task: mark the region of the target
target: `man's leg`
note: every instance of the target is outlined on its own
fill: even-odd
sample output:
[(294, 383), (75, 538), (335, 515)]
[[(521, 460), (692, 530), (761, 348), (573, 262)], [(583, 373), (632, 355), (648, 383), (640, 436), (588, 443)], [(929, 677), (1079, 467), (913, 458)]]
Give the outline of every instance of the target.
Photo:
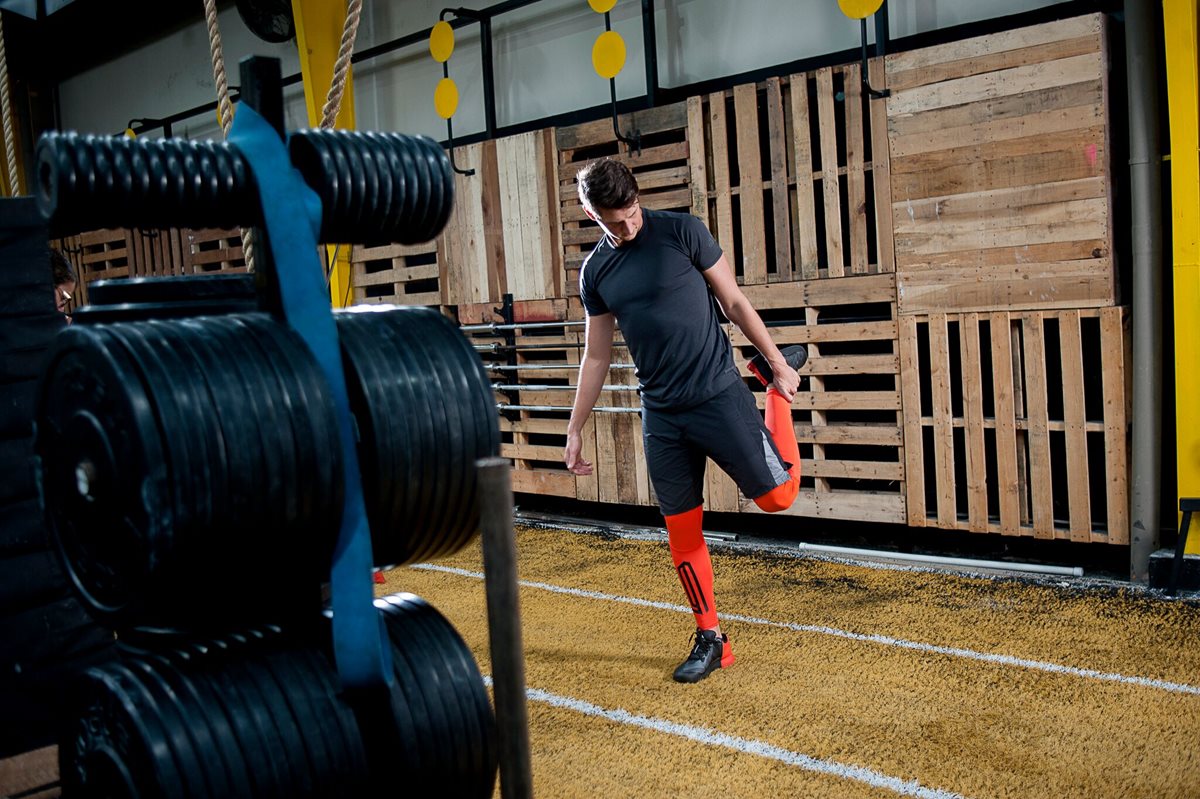
[(777, 512), (789, 508), (798, 494), (801, 470), (799, 452), (792, 419), (791, 404), (774, 386), (768, 386), (766, 393), (765, 426), (780, 455), (790, 466), (787, 470), (789, 479), (766, 493), (754, 498), (756, 505), (766, 512)]
[(721, 634), (715, 605), (712, 564), (702, 532), (703, 509), (702, 505), (705, 455), (687, 441), (683, 431), (687, 419), (682, 415), (644, 410), (643, 415), (643, 432), (648, 467), (668, 532), (668, 544), (678, 577), (696, 619), (697, 633), (691, 655), (675, 670), (674, 679), (683, 682), (697, 682), (717, 668), (730, 666), (735, 660), (726, 636)]

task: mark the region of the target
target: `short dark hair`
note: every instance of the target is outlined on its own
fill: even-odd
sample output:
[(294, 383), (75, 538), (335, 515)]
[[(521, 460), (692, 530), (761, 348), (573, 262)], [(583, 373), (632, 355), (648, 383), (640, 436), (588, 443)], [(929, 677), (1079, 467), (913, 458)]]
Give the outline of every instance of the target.
[(55, 287), (70, 282), (77, 282), (75, 270), (69, 261), (62, 252), (54, 248), (50, 248), (50, 262), (53, 273), (53, 280)]
[(581, 202), (593, 209), (619, 209), (627, 207), (637, 200), (639, 191), (636, 179), (628, 167), (618, 161), (606, 158), (601, 160), (591, 162), (577, 173), (578, 191)]

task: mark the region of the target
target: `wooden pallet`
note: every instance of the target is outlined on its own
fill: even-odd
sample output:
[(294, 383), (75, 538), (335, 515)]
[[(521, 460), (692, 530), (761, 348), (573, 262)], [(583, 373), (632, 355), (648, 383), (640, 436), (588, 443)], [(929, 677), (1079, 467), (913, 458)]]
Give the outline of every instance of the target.
[[(893, 265), (886, 130), (883, 104), (863, 98), (861, 68), (852, 63), (741, 86), (688, 100), (691, 179), (693, 190), (692, 213), (704, 219), (729, 257), (741, 282), (747, 285), (892, 271)], [(872, 60), (869, 68), (877, 84), (883, 69), (880, 60)]]
[(135, 229), (130, 231), (131, 243), (133, 250), (131, 261), (133, 275), (138, 277), (179, 274), (183, 264), (183, 241), (180, 229)]
[[(809, 362), (800, 370), (802, 385), (793, 402), (793, 420), (801, 453), (802, 483), (796, 502), (785, 514), (825, 518), (901, 523), (906, 519), (905, 483), (906, 475), (902, 429), (894, 279), (887, 273), (746, 287), (746, 293), (767, 319), (773, 339), (779, 344), (802, 343), (809, 349)], [(730, 478), (710, 467), (708, 488), (709, 504), (713, 510), (759, 512), (753, 502), (739, 495)], [(732, 336), (744, 377), (750, 377), (743, 364), (756, 352), (736, 329)], [(762, 409), (764, 395), (756, 394)]]
[(440, 305), (443, 301), (441, 267), (438, 248), (434, 241), (419, 245), (387, 245), (375, 247), (353, 246), (351, 253), (351, 282), (354, 303), (379, 303), (403, 305)]
[[(242, 273), (248, 271), (243, 252), (240, 230), (234, 229), (197, 229), (199, 230), (181, 230), (181, 260), (177, 273), (187, 275), (219, 272), (228, 273)], [(170, 274), (170, 271), (161, 271), (157, 274)]]
[(900, 342), (909, 525), (1120, 544), (1129, 543), (1128, 513), (1129, 339), (1127, 308), (1012, 313), (939, 313), (900, 316)]
[(1006, 309), (1013, 310), (1112, 306), (1118, 299), (1114, 269), (1107, 94), (1108, 55), (1103, 16), (1095, 14), (887, 56), (887, 83), (893, 93), (887, 100), (899, 306), (902, 313)]
[(598, 227), (588, 219), (578, 198), (575, 174), (587, 163), (598, 158), (607, 157), (626, 163), (639, 181), (641, 206), (652, 209), (689, 212), (693, 209), (692, 166), (696, 143), (689, 139), (689, 108), (687, 103), (679, 103), (620, 116), (619, 125), (625, 136), (635, 130), (641, 135), (642, 149), (634, 153), (616, 140), (611, 118), (556, 130), (559, 214), (567, 296), (578, 296), (579, 269), (600, 237)]

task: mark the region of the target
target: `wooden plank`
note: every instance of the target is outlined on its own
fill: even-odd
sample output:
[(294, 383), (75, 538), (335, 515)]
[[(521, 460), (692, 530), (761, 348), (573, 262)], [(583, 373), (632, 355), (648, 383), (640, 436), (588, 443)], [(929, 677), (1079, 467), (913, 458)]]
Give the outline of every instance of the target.
[(897, 116), (919, 113), (940, 108), (990, 100), (1002, 97), (1077, 83), (1097, 78), (1104, 72), (1105, 65), (1099, 52), (1091, 52), (1057, 60), (1048, 65), (1044, 63), (1031, 64), (893, 91), (887, 101), (889, 116)]
[(973, 532), (986, 532), (988, 525), (987, 493), (988, 477), (986, 465), (985, 448), (979, 320), (978, 314), (968, 313), (960, 318), (960, 340), (962, 363), (963, 396), (965, 431), (965, 450), (968, 505), (968, 528)]
[(1012, 216), (1031, 213), (1066, 202), (1106, 198), (1108, 182), (1104, 177), (1098, 176), (1069, 181), (1049, 182), (956, 194), (952, 196), (906, 201), (896, 206), (896, 231), (903, 231), (916, 228), (923, 224), (971, 220), (976, 222), (992, 218), (997, 212)]
[(732, 257), (734, 243), (729, 165), (727, 119), (724, 93), (709, 94), (710, 141), (712, 149), (713, 189), (715, 195), (716, 231), (717, 241), (728, 256)]
[(1056, 40), (1017, 49), (995, 51), (929, 66), (916, 70), (897, 71), (890, 75), (892, 88), (899, 90), (981, 74), (1037, 64), (1051, 64), (1059, 59), (1100, 52), (1100, 35), (1098, 30), (1085, 35), (1064, 40)]
[(941, 130), (934, 136), (927, 132), (895, 137), (891, 156), (898, 160), (943, 151), (949, 151), (967, 147), (988, 147), (992, 143), (1036, 136), (1042, 137), (1062, 135), (1080, 129), (1093, 128), (1104, 123), (1105, 108), (1096, 101), (1077, 106), (1033, 110), (1017, 119), (998, 119)]
[(822, 279), (776, 284), (769, 286), (746, 286), (743, 291), (757, 309), (790, 308), (882, 302), (894, 302), (896, 298), (895, 276), (890, 274), (853, 276), (835, 280)]
[[(480, 206), (480, 217), (482, 225), (482, 243), (483, 261), (479, 275), (479, 295), (483, 301), (499, 302), (508, 290), (504, 249), (505, 242), (498, 176), (499, 171), (496, 144), (494, 140), (483, 143), (482, 168), (478, 171)], [(539, 191), (532, 196), (541, 196)]]
[[(828, 519), (843, 519), (873, 523), (887, 523), (904, 524), (906, 517), (905, 498), (899, 494), (880, 492), (832, 491), (801, 491), (790, 508), (780, 513), (781, 515)], [(752, 501), (742, 505), (743, 512), (762, 513)]]
[(576, 495), (575, 477), (569, 473), (537, 469), (514, 469), (511, 471), (513, 491), (517, 493), (524, 493), (572, 497)]
[(997, 461), (997, 480), (1001, 527), (1003, 534), (1017, 535), (1021, 530), (1020, 485), (1018, 478), (1018, 457), (1016, 433), (1016, 415), (1012, 343), (1010, 335), (1011, 320), (1007, 312), (988, 315), (992, 352)]
[[(806, 404), (811, 407), (820, 402), (822, 407), (828, 402), (825, 392), (825, 377), (814, 376), (809, 378), (809, 391), (804, 393), (798, 392), (793, 398), (793, 407), (803, 408)], [(819, 327), (821, 309), (810, 306), (804, 308), (806, 327)], [(828, 422), (826, 414), (820, 409), (814, 409), (811, 414), (810, 423), (816, 429), (826, 426)], [(825, 460), (825, 445), (818, 443), (813, 443), (810, 466)], [(831, 487), (826, 479), (816, 476), (813, 480), (813, 490), (818, 495), (829, 492)], [(814, 343), (809, 345), (809, 352), (812, 357), (820, 357), (822, 348), (820, 344)], [(765, 395), (759, 395), (756, 399), (765, 402)], [(796, 400), (801, 401), (798, 407)]]
[[(856, 322), (815, 325), (802, 325), (767, 328), (776, 343), (797, 343), (826, 342), (895, 340), (898, 334), (895, 321), (887, 320), (876, 322)], [(735, 327), (730, 334), (731, 343), (736, 347), (750, 346), (749, 340)], [(810, 351), (811, 361), (824, 360)], [(838, 359), (851, 356), (837, 356)]]
[(955, 467), (950, 384), (951, 380), (947, 314), (936, 313), (929, 316), (929, 340), (930, 344), (929, 365), (934, 433), (933, 437), (938, 526), (947, 529), (957, 527), (957, 515), (955, 481)]
[(1089, 489), (1090, 477), (1087, 446), (1083, 358), (1079, 311), (1068, 311), (1058, 315), (1062, 382), (1063, 386), (1063, 418), (1065, 430), (1070, 535), (1072, 541), (1090, 541), (1092, 528)]
[(523, 136), (512, 136), (495, 140), (497, 163), (497, 184), (507, 287), (516, 299), (530, 299), (527, 286), (528, 262), (525, 252), (525, 238), (522, 228), (522, 220), (527, 202), (535, 202), (535, 197), (524, 197), (519, 171), (524, 159)]
[(55, 789), (47, 793), (38, 793), (37, 796), (59, 796), (58, 746), (48, 746), (9, 757), (0, 759), (0, 793), (7, 797), (12, 796), (32, 797), (33, 792), (48, 786)]
[[(875, 208), (875, 219), (878, 272), (895, 272), (895, 250), (893, 236), (893, 212), (890, 171), (891, 147), (888, 136), (886, 102), (882, 99), (871, 99), (870, 104), (870, 117), (872, 152), (872, 185)], [(868, 63), (871, 86), (882, 91), (887, 85), (883, 59), (875, 58)]]
[[(899, 176), (914, 172), (933, 172), (952, 168), (958, 165), (982, 162), (996, 162), (1048, 152), (1063, 153), (1062, 157), (1078, 161), (1091, 162), (1097, 160), (1088, 148), (1100, 145), (1104, 138), (1103, 118), (1092, 118), (1092, 125), (1080, 125), (1059, 133), (1022, 134), (1004, 138), (939, 148), (895, 158), (892, 164), (892, 175)], [(1041, 175), (1033, 174), (1029, 183), (1046, 182)], [(986, 189), (987, 185), (972, 187), (973, 190)]]
[(911, 50), (886, 57), (889, 72), (902, 73), (917, 70), (925, 70), (927, 74), (933, 74), (933, 69), (941, 65), (958, 64), (968, 60), (1053, 43), (1057, 43), (1096, 34), (1101, 29), (1103, 16), (1099, 14), (1091, 14), (964, 39), (936, 46)]
[(779, 77), (767, 79), (766, 92), (769, 155), (771, 168), (771, 187), (775, 251), (775, 271), (771, 278), (780, 281), (792, 280), (792, 239), (787, 162), (787, 148), (782, 90)]
[(898, 272), (899, 303), (902, 313), (942, 310), (990, 310), (1001, 306), (1013, 310), (1063, 308), (1088, 306), (1099, 307), (1112, 305), (1115, 298), (1115, 284), (1112, 278), (1110, 258), (1091, 261), (1072, 261), (1048, 264), (1026, 264), (1009, 268), (991, 267), (980, 269), (945, 268), (940, 271)]
[(740, 510), (741, 504), (741, 496), (735, 482), (712, 460), (706, 460), (705, 484), (706, 509), (715, 512), (736, 512)]
[(795, 427), (798, 442), (804, 443), (861, 445), (866, 446), (893, 446), (900, 447), (904, 445), (903, 430), (893, 425), (866, 423), (839, 423), (820, 427), (799, 423)]
[(707, 167), (703, 102), (700, 96), (688, 98), (687, 105), (687, 138), (689, 150), (691, 213), (701, 219), (711, 229), (712, 223), (709, 217)]
[[(901, 405), (898, 391), (856, 391), (834, 392), (823, 391), (797, 394), (793, 402), (793, 408), (801, 410), (901, 410)], [(823, 378), (815, 377), (811, 380), (818, 380)]]
[(926, 512), (924, 472), (924, 452), (920, 388), (921, 371), (917, 332), (917, 317), (903, 314), (899, 319), (898, 351), (901, 365), (900, 380), (902, 401), (901, 418), (904, 440), (904, 461), (906, 465), (904, 491), (908, 513), (907, 524), (916, 527), (926, 526), (928, 522)]
[(847, 188), (850, 261), (850, 272), (857, 274), (867, 273), (868, 269), (866, 195), (862, 101), (861, 68), (855, 63), (845, 66), (844, 77)]
[(817, 70), (817, 101), (819, 121), (821, 161), (826, 233), (827, 265), (830, 277), (840, 277), (845, 274), (842, 241), (840, 187), (835, 170), (838, 166), (836, 127), (831, 67)]
[[(549, 291), (552, 298), (564, 297), (566, 276), (563, 255), (564, 250), (561, 238), (563, 223), (561, 216), (561, 203), (548, 201), (548, 206), (551, 217), (549, 221), (550, 234), (546, 244), (550, 249), (549, 261), (552, 272)], [(542, 143), (545, 184), (543, 188), (544, 197), (552, 198), (559, 180), (558, 161), (554, 144), (555, 132), (553, 128), (548, 128), (543, 133)]]
[(960, 138), (973, 126), (991, 125), (999, 129), (1007, 125), (1015, 135), (1023, 135), (1022, 126), (1025, 118), (1032, 114), (1053, 109), (1104, 108), (1104, 87), (1101, 79), (1097, 77), (1084, 81), (997, 98), (985, 103), (974, 103), (931, 110), (909, 115), (888, 117), (888, 128), (893, 141), (925, 142), (937, 149), (942, 131), (950, 131)]
[(1026, 404), (1029, 427), (1027, 435), (1029, 458), (1029, 478), (1031, 489), (1033, 531), (1035, 538), (1054, 538), (1053, 487), (1048, 431), (1048, 406), (1045, 341), (1044, 336), (1044, 314), (1035, 312), (1022, 314), (1025, 348)]
[(813, 182), (808, 89), (807, 74), (799, 74), (790, 76), (793, 144), (796, 193), (796, 239), (795, 246), (800, 274), (806, 279), (817, 279), (819, 266)]
[[(534, 418), (510, 419), (502, 415), (499, 419), (500, 431), (505, 432), (515, 432), (545, 434), (565, 435), (569, 419), (564, 418), (560, 419)], [(563, 454), (560, 447), (559, 455)]]
[(813, 478), (826, 479), (859, 479), (897, 481), (904, 480), (903, 464), (898, 462), (880, 461), (819, 460), (803, 460), (802, 473)]
[(757, 88), (755, 84), (743, 84), (734, 88), (734, 104), (737, 138), (740, 197), (740, 208), (743, 278), (745, 285), (767, 283), (767, 277), (761, 161), (759, 142), (758, 106)]
[[(684, 128), (687, 124), (687, 110), (686, 103), (678, 103), (620, 115), (619, 122), (622, 130), (638, 129), (642, 135), (646, 135)], [(559, 128), (555, 131), (557, 150), (572, 150), (614, 141), (611, 116), (603, 119), (569, 127)]]
[(1102, 390), (1104, 414), (1105, 471), (1108, 541), (1112, 543), (1128, 543), (1131, 534), (1129, 514), (1129, 472), (1127, 390), (1129, 364), (1127, 350), (1128, 343), (1123, 317), (1123, 309), (1116, 307), (1101, 311), (1100, 325), (1102, 370)]

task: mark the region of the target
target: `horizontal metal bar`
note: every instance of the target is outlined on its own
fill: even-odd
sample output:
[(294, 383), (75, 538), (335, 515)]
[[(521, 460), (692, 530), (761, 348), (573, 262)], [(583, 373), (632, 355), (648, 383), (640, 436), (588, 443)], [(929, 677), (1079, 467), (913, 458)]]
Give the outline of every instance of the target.
[[(489, 370), (506, 371), (537, 370), (567, 370), (578, 371), (580, 364), (524, 364), (518, 365), (484, 363)], [(611, 364), (608, 369), (632, 369), (636, 368), (634, 364)]]
[[(501, 411), (512, 410), (545, 411), (555, 411), (568, 413), (572, 410), (571, 407), (526, 405), (497, 403), (496, 408)], [(636, 413), (640, 414), (640, 408), (594, 407), (592, 412), (615, 413)]]
[[(497, 342), (486, 345), (479, 344), (473, 345), (475, 350), (481, 352), (498, 352), (504, 350), (555, 350), (578, 349), (584, 347), (583, 342), (573, 343), (551, 344), (522, 344), (510, 345)], [(625, 342), (613, 342), (612, 347), (625, 347)]]
[(536, 322), (505, 324), (499, 324), (495, 323), (466, 325), (460, 326), (460, 330), (466, 332), (489, 331), (519, 329), (526, 329), (560, 327), (581, 326), (586, 323), (582, 320), (575, 321), (549, 322)]
[[(492, 390), (498, 391), (575, 391), (578, 386), (568, 385), (546, 385), (524, 384), (492, 384)], [(639, 387), (628, 385), (603, 385), (601, 391), (637, 391)]]

